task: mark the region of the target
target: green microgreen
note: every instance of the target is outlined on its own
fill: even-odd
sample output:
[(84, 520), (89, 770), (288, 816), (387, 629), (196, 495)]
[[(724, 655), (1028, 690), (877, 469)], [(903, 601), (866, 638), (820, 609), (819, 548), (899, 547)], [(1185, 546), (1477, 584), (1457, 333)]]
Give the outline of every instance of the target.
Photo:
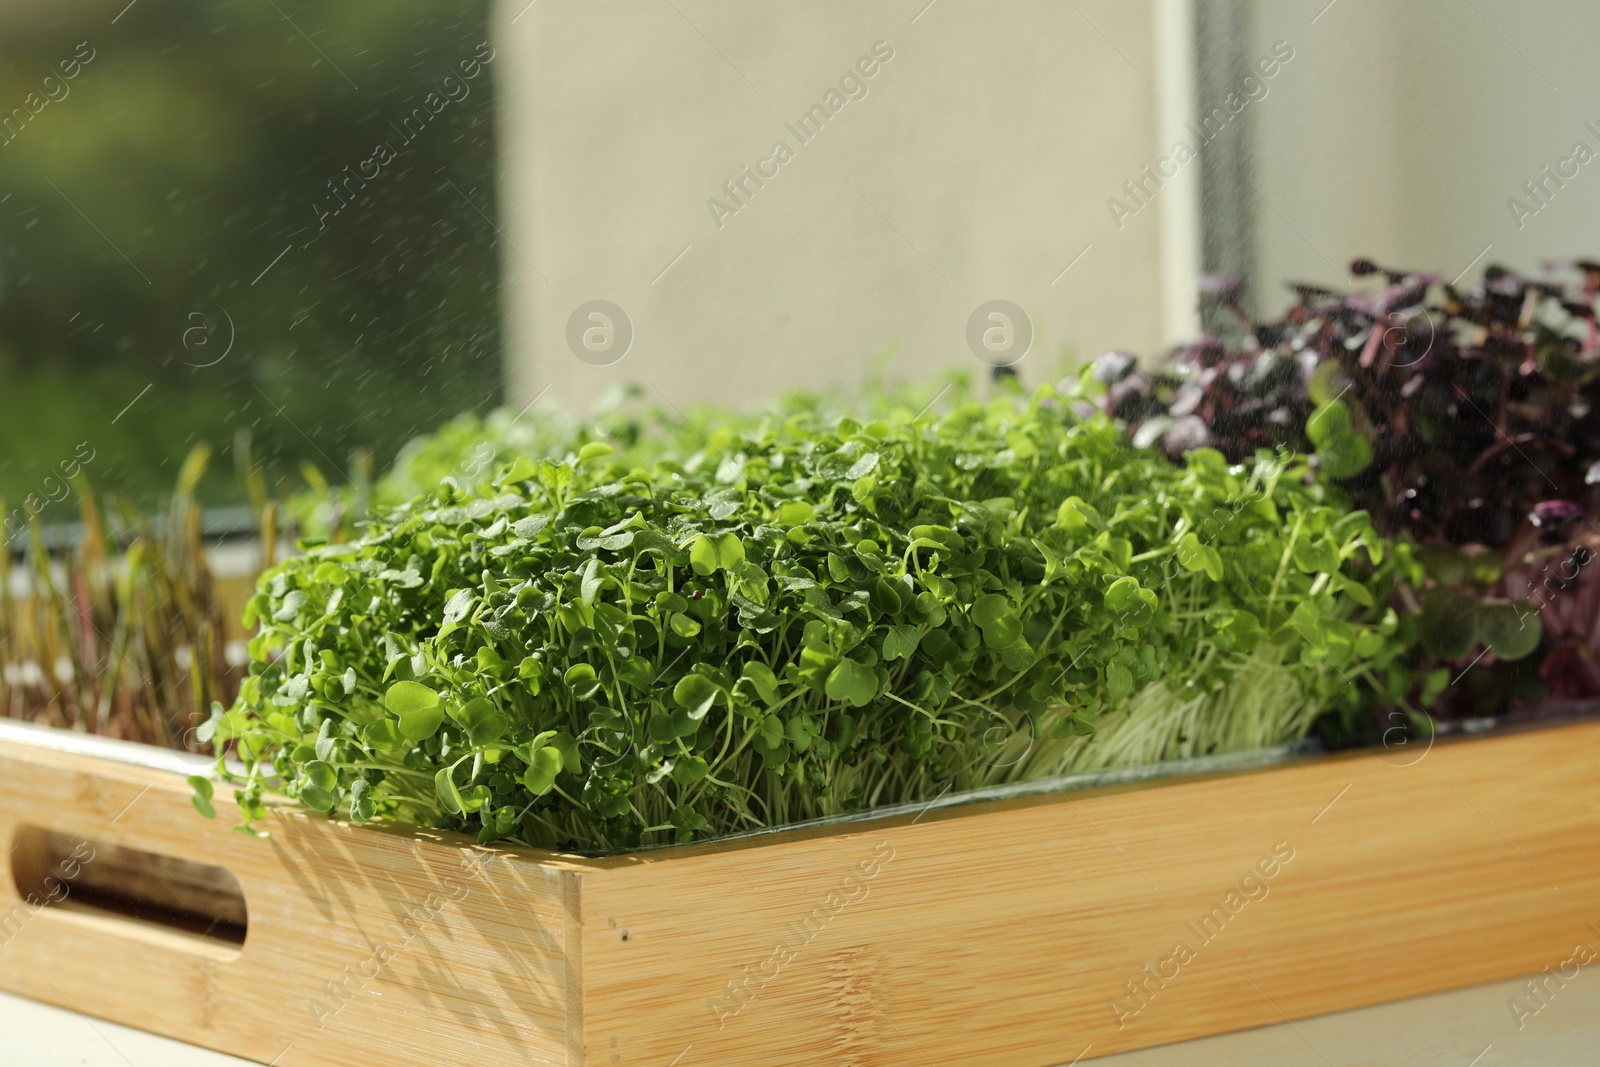
[(518, 457), (492, 478), (443, 480), (435, 491), (373, 520), (359, 540), (311, 549), (266, 573), (247, 609), (253, 665), (235, 706), (213, 717), (213, 734), (247, 770), (230, 775), (249, 819), (260, 817), (262, 789), (280, 789), (312, 808), (363, 821), (381, 816), (558, 848), (632, 847), (771, 826), (1025, 778), (1275, 744), (1303, 737), (1317, 715), (1399, 700), (1410, 684), (1396, 665), (1407, 638), (1387, 601), (1394, 582), (1416, 578), (1408, 550), (1387, 544), (1297, 457), (1262, 453), (1240, 466), (1202, 449), (1182, 468), (1125, 444), (1109, 421), (1074, 415), (1073, 398), (1044, 386), (1033, 397), (962, 403), (947, 414), (827, 421), (805, 413), (776, 416), (742, 433), (719, 429), (697, 450), (572, 447), (561, 460)]

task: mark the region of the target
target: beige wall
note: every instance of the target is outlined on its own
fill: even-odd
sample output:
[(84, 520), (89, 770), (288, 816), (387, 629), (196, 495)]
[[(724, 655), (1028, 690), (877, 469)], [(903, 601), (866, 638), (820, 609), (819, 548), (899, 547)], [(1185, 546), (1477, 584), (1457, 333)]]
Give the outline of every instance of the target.
[(1545, 257), (1600, 254), (1600, 160), (1588, 164), (1520, 227), (1506, 203), (1514, 196), (1533, 206), (1520, 187), (1569, 154), (1578, 139), (1600, 154), (1600, 139), (1585, 123), (1600, 125), (1600, 68), (1592, 54), (1600, 33), (1600, 5), (1590, 0), (1545, 0), (1537, 5), (1509, 0), (1406, 0), (1341, 0), (1310, 25), (1320, 3), (1286, 5), (1274, 0), (1251, 0), (1256, 50), (1281, 37), (1293, 42), (1297, 56), (1255, 116), (1254, 172), (1262, 195), (1255, 204), (1258, 288), (1266, 307), (1282, 306), (1285, 278), (1340, 285), (1351, 257), (1368, 254), (1386, 265), (1436, 270), (1453, 277), (1489, 248), (1464, 280), (1476, 280), (1489, 261), (1531, 272)]
[[(909, 377), (948, 367), (982, 368), (966, 344), (967, 320), (979, 303), (999, 297), (1019, 304), (1033, 320), (1036, 340), (1019, 370), (1030, 383), (1049, 377), (1064, 349), (1091, 356), (1113, 346), (1151, 352), (1163, 341), (1162, 226), (1171, 248), (1185, 174), (1118, 229), (1105, 202), (1158, 157), (1158, 52), (1156, 0), (1028, 0), (1024, 2), (799, 0), (779, 5), (714, 0), (503, 0), (497, 13), (503, 156), (499, 195), (504, 229), (511, 396), (525, 402), (547, 386), (566, 403), (585, 404), (615, 381), (641, 381), (679, 405), (702, 400), (755, 404), (786, 387), (857, 383), (877, 353), (898, 344), (888, 372)], [(566, 321), (577, 306), (598, 297), (622, 306), (636, 331), (627, 357), (608, 367), (590, 366), (567, 350)], [(810, 144), (802, 144), (785, 126), (823, 98), (880, 41), (894, 54)], [(754, 167), (782, 139), (795, 156), (718, 229), (706, 204), (746, 163)]]

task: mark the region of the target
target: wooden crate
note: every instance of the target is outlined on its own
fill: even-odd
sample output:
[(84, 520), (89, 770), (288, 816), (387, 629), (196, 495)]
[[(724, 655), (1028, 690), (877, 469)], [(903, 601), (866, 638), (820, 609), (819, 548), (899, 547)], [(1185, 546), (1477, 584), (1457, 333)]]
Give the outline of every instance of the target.
[[(581, 1065), (1041, 1066), (1516, 976), (1560, 964), (1580, 941), (1599, 946), (1600, 723), (1437, 744), (1414, 764), (1383, 753), (1328, 757), (1256, 772), (999, 802), (601, 860), (474, 845), (434, 833), (360, 828), (287, 810), (273, 816), (267, 841), (230, 833), (234, 812), (221, 802), (215, 823), (195, 816), (181, 775), (12, 740), (0, 741), (0, 848), (10, 853), (14, 877), (0, 879), (0, 988), (282, 1067), (510, 1063)], [(124, 848), (226, 869), (243, 889), (248, 931), (239, 931), (228, 875), (205, 871), (171, 885), (172, 914), (127, 918), (87, 874), (99, 862), (118, 879), (129, 856)], [(78, 888), (38, 910), (20, 901), (18, 883), (38, 889), (51, 863)]]

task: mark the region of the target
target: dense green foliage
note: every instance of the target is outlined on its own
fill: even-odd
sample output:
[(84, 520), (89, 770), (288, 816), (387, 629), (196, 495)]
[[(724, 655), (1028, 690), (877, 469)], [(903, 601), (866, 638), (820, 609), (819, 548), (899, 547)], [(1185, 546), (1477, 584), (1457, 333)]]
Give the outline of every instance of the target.
[[(482, 415), (465, 411), (432, 431), (413, 438), (400, 448), (392, 466), (371, 485), (370, 504), (380, 509), (401, 505), (437, 488), (446, 479), (464, 488), (488, 481), (515, 458), (559, 458), (591, 441), (605, 441), (617, 451), (617, 462), (650, 466), (661, 454), (692, 452), (707, 442), (700, 426), (715, 427), (717, 436), (759, 425), (763, 414), (691, 406), (687, 412), (650, 403), (642, 387), (628, 383), (603, 394), (583, 420), (552, 400), (517, 413), (506, 407)], [(900, 411), (907, 416), (926, 407), (930, 398), (948, 393), (961, 398), (971, 394), (971, 381), (955, 374), (921, 395), (904, 387), (888, 387), (874, 380), (847, 402), (827, 394), (791, 393), (775, 409), (790, 414), (808, 413), (825, 419), (848, 413), (859, 418)], [(354, 538), (363, 509), (359, 485), (330, 485), (314, 470), (307, 470), (312, 487), (290, 499), (288, 509), (295, 524), (316, 541)]]
[(591, 440), (604, 439), (625, 453), (637, 446), (660, 448), (665, 438), (690, 431), (687, 423), (670, 421), (661, 409), (636, 407), (642, 390), (631, 385), (614, 390), (601, 398), (585, 421), (550, 401), (519, 413), (502, 407), (482, 416), (471, 410), (459, 413), (435, 429), (412, 438), (399, 449), (391, 467), (372, 483), (365, 497), (357, 484), (330, 484), (314, 464), (305, 470), (308, 488), (288, 500), (289, 517), (309, 538), (320, 541), (350, 539), (366, 507), (385, 509), (405, 504), (448, 480), (463, 487), (489, 481), (512, 459), (557, 457)]
[(960, 404), (948, 414), (828, 421), (803, 413), (773, 418), (743, 434), (718, 429), (693, 452), (663, 449), (648, 467), (593, 439), (558, 460), (517, 459), (492, 480), (443, 482), (434, 493), (379, 520), (360, 541), (316, 548), (265, 575), (247, 615), (261, 624), (240, 701), (205, 729), (250, 769), (239, 785), (247, 816), (260, 817), (260, 791), (275, 784), (313, 808), (365, 820), (381, 814), (554, 847), (625, 847), (768, 826), (1024, 777), (1272, 744), (1303, 736), (1317, 714), (1395, 698), (1409, 683), (1394, 666), (1407, 641), (1387, 602), (1392, 582), (1416, 577), (1408, 554), (1385, 544), (1295, 459), (1263, 453), (1239, 468), (1204, 450), (1179, 469), (1154, 452), (1132, 452), (1103, 417), (1082, 420), (1052, 387), (1034, 395)]

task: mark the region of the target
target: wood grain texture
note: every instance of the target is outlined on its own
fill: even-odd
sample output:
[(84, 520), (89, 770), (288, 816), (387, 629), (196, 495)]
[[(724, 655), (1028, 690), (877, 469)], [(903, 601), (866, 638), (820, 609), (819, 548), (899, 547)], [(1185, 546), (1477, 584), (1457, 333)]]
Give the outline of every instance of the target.
[(265, 841), (231, 832), (237, 811), (220, 802), (216, 821), (202, 820), (193, 810), (181, 775), (0, 742), (0, 856), (11, 852), (18, 828), (29, 826), (225, 868), (241, 883), (249, 916), (243, 949), (63, 905), (34, 910), (21, 901), (9, 869), (0, 878), (0, 988), (281, 1067), (321, 1064), (437, 1067), (455, 1063), (565, 1063), (567, 1043), (566, 968), (561, 946), (567, 934), (560, 865), (501, 850), (479, 849), (429, 833), (396, 834), (288, 812), (274, 814)]
[[(591, 1065), (740, 1064), (1046, 1067), (1133, 1049), (1531, 973), (1567, 958), (1578, 940), (1600, 945), (1585, 923), (1600, 923), (1600, 723), (1437, 745), (1412, 766), (1416, 752), (1339, 757), (1227, 777), (942, 811), (825, 836), (812, 833), (675, 850), (583, 876), (584, 1040)], [(888, 857), (871, 877), (847, 881), (873, 855)], [(1218, 907), (1223, 911), (1198, 933), (1192, 925)], [(1143, 1005), (1128, 992), (1129, 981), (1144, 985)], [(1171, 955), (1182, 941), (1192, 958)]]
[[(229, 833), (230, 809), (211, 824), (194, 817), (180, 776), (0, 741), (0, 849), (25, 825), (226, 867), (244, 887), (250, 927), (242, 950), (53, 906), (0, 935), (0, 987), (284, 1067), (503, 1063), (699, 1067), (746, 1064), (871, 1067), (1038, 1067), (1531, 973), (1567, 958), (1579, 940), (1599, 947), (1600, 856), (1600, 723), (1437, 745), (1413, 765), (1416, 753), (1335, 756), (1277, 769), (984, 805), (593, 861), (281, 814), (265, 843)], [(336, 990), (382, 943), (394, 953), (360, 989)], [(8, 877), (0, 880), (0, 920), (18, 904)], [(491, 859), (479, 875), (461, 865), (463, 855)]]

